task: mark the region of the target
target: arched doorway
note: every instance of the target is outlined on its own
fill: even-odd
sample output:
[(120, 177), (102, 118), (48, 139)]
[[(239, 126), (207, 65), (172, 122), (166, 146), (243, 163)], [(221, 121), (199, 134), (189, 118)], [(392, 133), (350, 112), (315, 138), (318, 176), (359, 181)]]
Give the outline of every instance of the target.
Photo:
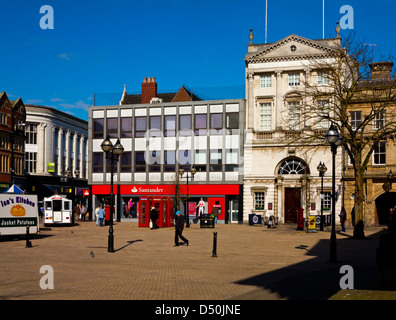
[(396, 206), (396, 192), (386, 192), (378, 197), (375, 201), (376, 207), (376, 211), (378, 223), (380, 225), (387, 225), (389, 221), (389, 214), (390, 208)]

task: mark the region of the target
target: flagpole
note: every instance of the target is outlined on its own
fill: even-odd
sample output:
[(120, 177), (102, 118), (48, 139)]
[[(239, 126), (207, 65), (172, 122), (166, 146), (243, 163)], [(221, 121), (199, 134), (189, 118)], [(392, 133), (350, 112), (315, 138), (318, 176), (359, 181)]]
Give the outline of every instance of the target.
[(325, 0), (323, 0), (323, 10), (322, 14), (323, 18), (323, 40), (324, 38), (324, 4)]
[(268, 4), (268, 0), (266, 0), (266, 6), (265, 21), (265, 43), (267, 43), (267, 12)]

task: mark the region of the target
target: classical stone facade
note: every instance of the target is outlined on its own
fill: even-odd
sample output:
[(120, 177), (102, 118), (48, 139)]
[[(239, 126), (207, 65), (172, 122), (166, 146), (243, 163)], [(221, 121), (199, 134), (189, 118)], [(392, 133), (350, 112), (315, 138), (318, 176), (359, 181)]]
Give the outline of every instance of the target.
[[(321, 214), (321, 181), (317, 167), (320, 162), (326, 163), (327, 171), (324, 178), (324, 188), (323, 205), (325, 214), (331, 214), (332, 156), (329, 145), (325, 144), (322, 138), (308, 144), (299, 141), (299, 137), (308, 131), (314, 131), (323, 137), (330, 124), (326, 122), (315, 124), (311, 121), (305, 121), (295, 107), (306, 103), (300, 93), (303, 83), (308, 82), (326, 86), (326, 78), (316, 70), (313, 61), (328, 59), (341, 42), (339, 36), (333, 39), (310, 40), (296, 35), (291, 35), (275, 43), (261, 44), (253, 44), (253, 35), (251, 32), (248, 53), (245, 58), (246, 68), (246, 115), (247, 131), (244, 152), (245, 157), (244, 176), (244, 221), (248, 220), (250, 213), (258, 214), (265, 217), (274, 216), (282, 223), (296, 223), (299, 208), (304, 209), (304, 217)], [(342, 202), (342, 189), (341, 176), (342, 162), (341, 153), (338, 151), (336, 158), (336, 203), (337, 221)]]

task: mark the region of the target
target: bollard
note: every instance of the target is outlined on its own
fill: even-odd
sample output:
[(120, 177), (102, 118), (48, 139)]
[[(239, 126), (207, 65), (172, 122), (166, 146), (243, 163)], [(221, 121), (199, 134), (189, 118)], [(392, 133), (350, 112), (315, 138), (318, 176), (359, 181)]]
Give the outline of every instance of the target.
[(217, 257), (217, 232), (213, 232), (213, 246), (212, 257)]
[(31, 241), (30, 241), (29, 226), (26, 226), (26, 248), (28, 248), (32, 247)]

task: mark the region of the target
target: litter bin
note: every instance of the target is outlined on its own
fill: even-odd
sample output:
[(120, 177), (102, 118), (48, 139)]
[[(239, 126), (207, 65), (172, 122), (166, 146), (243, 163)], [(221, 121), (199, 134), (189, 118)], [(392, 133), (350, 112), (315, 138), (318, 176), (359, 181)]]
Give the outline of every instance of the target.
[(214, 228), (214, 220), (215, 218), (208, 214), (203, 214), (200, 219), (200, 228)]
[(261, 219), (262, 217), (259, 215), (253, 214), (249, 214), (249, 225), (260, 225), (262, 224)]

